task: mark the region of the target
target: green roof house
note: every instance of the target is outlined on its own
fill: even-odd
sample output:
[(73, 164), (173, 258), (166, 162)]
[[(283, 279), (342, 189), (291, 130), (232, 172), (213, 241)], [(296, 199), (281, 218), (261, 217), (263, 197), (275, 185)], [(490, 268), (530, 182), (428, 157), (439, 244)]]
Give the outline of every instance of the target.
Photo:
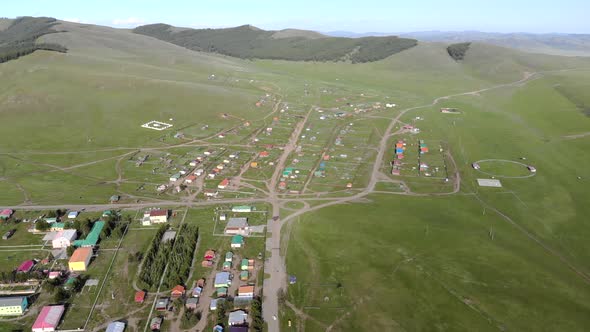
[(229, 271), (231, 268), (231, 264), (232, 266), (231, 262), (229, 262), (225, 261), (223, 264), (223, 271)]
[(248, 259), (245, 258), (241, 260), (241, 264), (240, 266), (242, 271), (247, 271), (249, 266), (249, 262)]
[(112, 216), (113, 214), (114, 213), (110, 210), (107, 210), (103, 212), (102, 215), (103, 218), (106, 217)]
[(91, 230), (89, 234), (87, 235), (85, 239), (83, 239), (75, 240), (73, 244), (76, 247), (94, 247), (97, 243), (99, 239), (102, 230), (105, 224), (105, 222), (101, 221), (95, 221)]
[(246, 269), (245, 271), (241, 271), (240, 276), (240, 280), (243, 281), (247, 281), (249, 277), (249, 273)]
[(231, 263), (233, 259), (233, 253), (231, 252), (227, 252), (225, 255), (225, 260), (226, 262), (230, 262)]
[(232, 237), (231, 244), (231, 248), (242, 248), (244, 244), (244, 237), (241, 235), (235, 235)]

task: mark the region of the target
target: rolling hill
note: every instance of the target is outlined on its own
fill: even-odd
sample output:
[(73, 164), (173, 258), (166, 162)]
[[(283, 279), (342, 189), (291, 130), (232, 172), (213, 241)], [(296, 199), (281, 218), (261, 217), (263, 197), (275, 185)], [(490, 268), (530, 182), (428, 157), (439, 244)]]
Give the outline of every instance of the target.
[(377, 61), (410, 48), (416, 45), (416, 41), (412, 39), (393, 37), (341, 38), (325, 37), (313, 32), (298, 30), (265, 31), (249, 25), (224, 29), (178, 29), (166, 24), (153, 24), (139, 27), (133, 30), (135, 33), (154, 37), (190, 49), (203, 52), (216, 53), (244, 59), (269, 59), (299, 61), (338, 61), (349, 60), (353, 63), (357, 63)]

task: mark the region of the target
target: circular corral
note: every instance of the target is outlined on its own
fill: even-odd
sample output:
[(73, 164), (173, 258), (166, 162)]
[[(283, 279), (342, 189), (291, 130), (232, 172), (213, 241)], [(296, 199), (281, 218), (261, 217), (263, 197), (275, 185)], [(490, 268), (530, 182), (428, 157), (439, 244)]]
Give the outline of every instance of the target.
[[(475, 170), (481, 173), (497, 178), (518, 179), (529, 178), (535, 176), (536, 172), (532, 172), (527, 169), (529, 165), (516, 161), (511, 160), (495, 159), (485, 159), (474, 162), (481, 167)], [(487, 171), (482, 169), (482, 165), (488, 163), (502, 163), (507, 164), (517, 172), (523, 175), (509, 174), (498, 174), (499, 172)], [(516, 165), (518, 168), (513, 167)]]

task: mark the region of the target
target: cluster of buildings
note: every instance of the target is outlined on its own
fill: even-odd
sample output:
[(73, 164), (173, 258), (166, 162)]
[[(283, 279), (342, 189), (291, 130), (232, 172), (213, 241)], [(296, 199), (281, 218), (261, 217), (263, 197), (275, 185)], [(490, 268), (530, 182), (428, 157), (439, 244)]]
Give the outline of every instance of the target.
[(395, 145), (395, 151), (394, 149), (395, 155), (394, 159), (391, 163), (392, 167), (391, 175), (400, 175), (401, 169), (401, 167), (403, 164), (402, 160), (405, 158), (404, 153), (406, 149), (407, 145), (407, 143), (403, 140), (398, 140)]

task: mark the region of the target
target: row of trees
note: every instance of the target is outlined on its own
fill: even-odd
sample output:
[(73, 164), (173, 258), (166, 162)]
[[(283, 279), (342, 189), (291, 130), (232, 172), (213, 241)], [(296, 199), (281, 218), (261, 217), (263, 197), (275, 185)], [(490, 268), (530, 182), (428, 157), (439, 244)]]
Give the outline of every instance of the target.
[(163, 284), (164, 287), (169, 288), (179, 284), (184, 284), (189, 275), (194, 252), (198, 237), (199, 228), (193, 225), (184, 224), (178, 230), (175, 242), (174, 249), (168, 257), (168, 263), (169, 263), (167, 276)]
[(251, 306), (250, 314), (252, 318), (252, 323), (251, 327), (253, 331), (259, 332), (263, 331), (264, 327), (264, 321), (262, 317), (262, 303), (261, 299), (258, 296), (253, 299)]
[(169, 254), (170, 254), (174, 240), (165, 242), (167, 243), (162, 243), (162, 236), (168, 228), (168, 224), (163, 224), (158, 230), (151, 243), (149, 248), (143, 257), (142, 272), (139, 276), (139, 280), (144, 283), (147, 287), (151, 289), (158, 283), (165, 268)]

